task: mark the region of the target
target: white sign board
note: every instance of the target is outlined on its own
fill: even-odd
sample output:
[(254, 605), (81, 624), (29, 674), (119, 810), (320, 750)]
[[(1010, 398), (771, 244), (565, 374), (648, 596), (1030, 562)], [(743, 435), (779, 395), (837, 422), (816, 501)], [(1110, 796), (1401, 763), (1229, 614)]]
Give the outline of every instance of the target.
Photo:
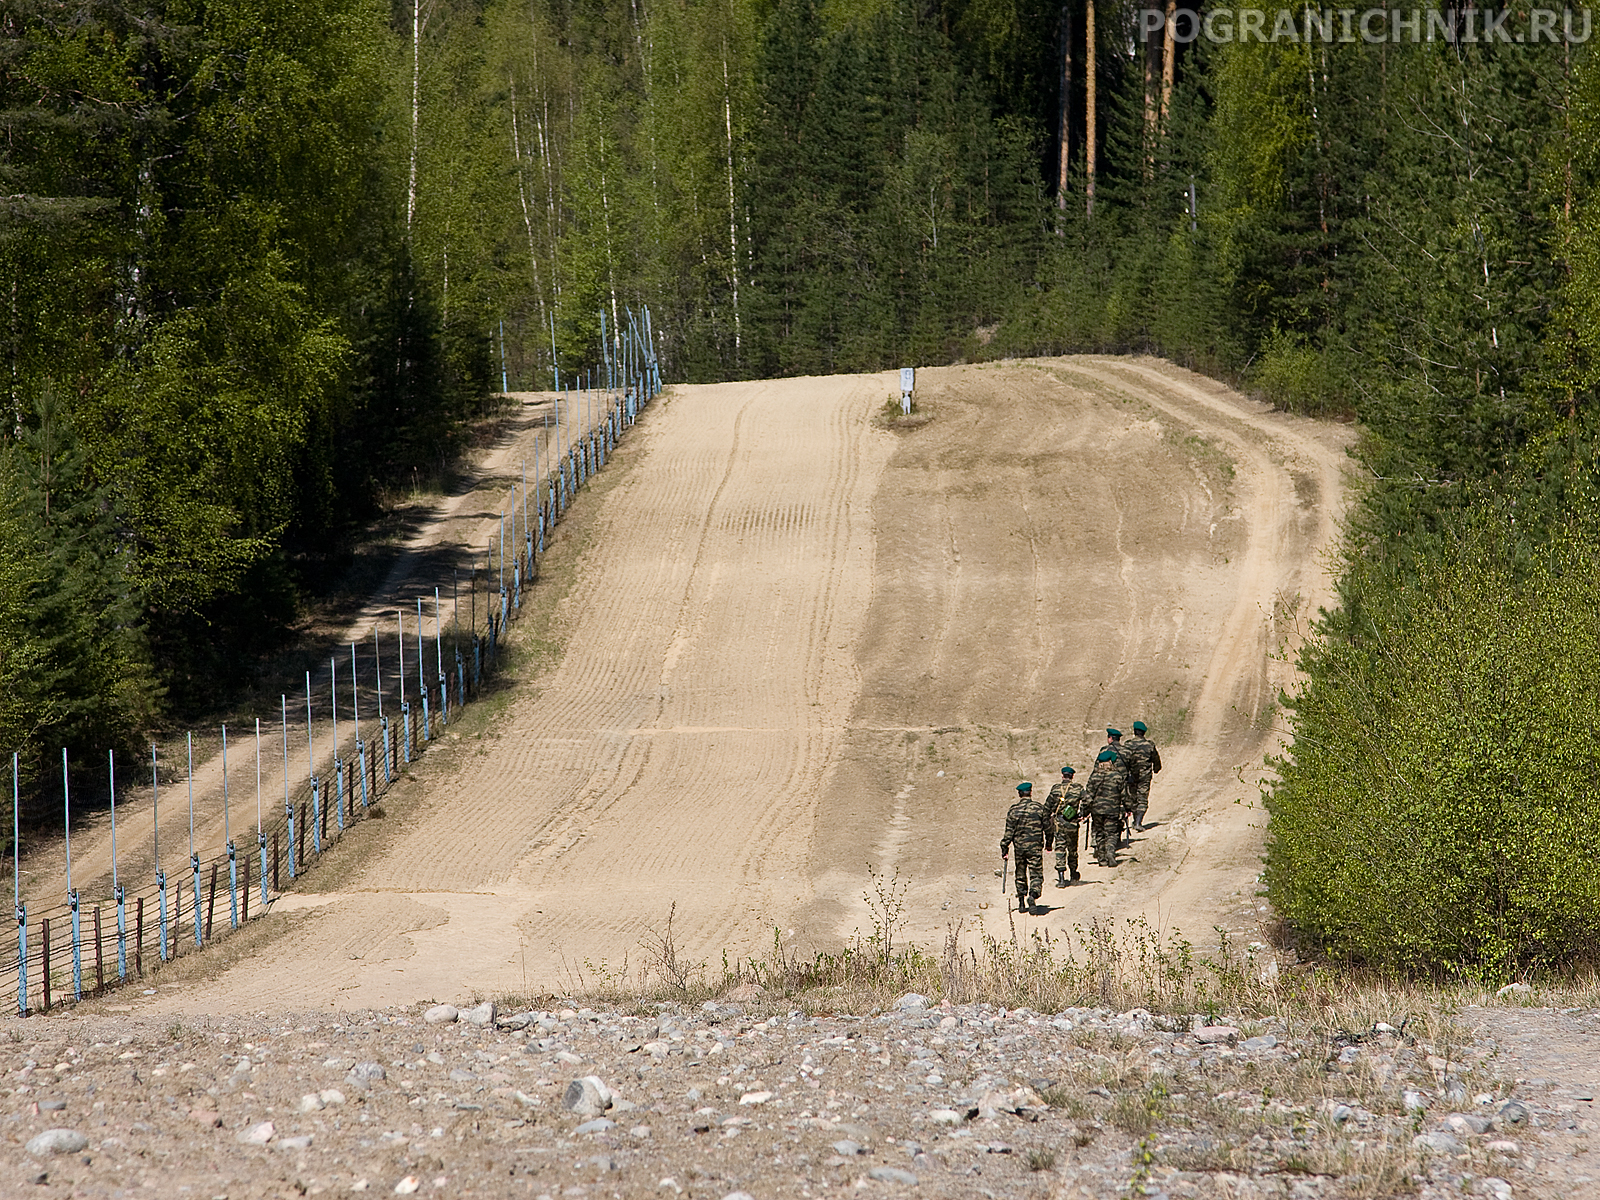
[(900, 370), (900, 385), (902, 393), (909, 393), (914, 391), (914, 385), (915, 369), (911, 367), (902, 367)]

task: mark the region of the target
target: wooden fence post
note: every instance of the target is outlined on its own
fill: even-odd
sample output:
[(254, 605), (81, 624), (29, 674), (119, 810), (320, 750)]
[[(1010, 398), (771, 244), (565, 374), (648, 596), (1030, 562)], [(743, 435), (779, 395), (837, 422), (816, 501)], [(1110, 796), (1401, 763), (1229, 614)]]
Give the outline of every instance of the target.
[(272, 870), (272, 890), (276, 892), (281, 891), (279, 884), (280, 845), (278, 832), (275, 831), (273, 837)]
[(251, 855), (245, 854), (243, 861), (243, 907), (241, 923), (247, 922), (250, 893), (250, 887)]
[(103, 991), (104, 987), (102, 948), (101, 908), (97, 903), (93, 912), (93, 928), (95, 943), (95, 958), (96, 992)]
[(41, 936), (43, 967), (43, 1006), (42, 1011), (48, 1013), (51, 1005), (50, 950), (50, 930), (48, 918), (41, 918)]

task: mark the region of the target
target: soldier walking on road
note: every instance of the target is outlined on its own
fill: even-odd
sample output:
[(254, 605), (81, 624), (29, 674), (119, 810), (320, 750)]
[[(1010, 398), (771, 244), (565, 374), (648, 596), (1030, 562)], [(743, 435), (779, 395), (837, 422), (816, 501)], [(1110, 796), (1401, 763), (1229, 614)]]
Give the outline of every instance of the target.
[(1076, 771), (1068, 765), (1061, 768), (1062, 780), (1051, 787), (1046, 806), (1049, 822), (1046, 828), (1048, 849), (1052, 838), (1054, 844), (1056, 879), (1056, 887), (1067, 887), (1066, 870), (1070, 867), (1072, 882), (1081, 879), (1078, 867), (1078, 821), (1083, 810), (1084, 786), (1072, 781)]
[(1149, 803), (1149, 793), (1153, 775), (1162, 769), (1161, 759), (1155, 743), (1147, 737), (1147, 726), (1142, 720), (1133, 723), (1134, 737), (1119, 746), (1120, 755), (1128, 762), (1128, 780), (1134, 827), (1135, 831), (1143, 831)]
[(1113, 768), (1120, 778), (1122, 786), (1122, 807), (1118, 822), (1118, 835), (1117, 844), (1121, 846), (1125, 832), (1127, 845), (1131, 846), (1131, 831), (1126, 828), (1132, 824), (1133, 800), (1133, 788), (1130, 773), (1130, 762), (1126, 750), (1121, 741), (1122, 735), (1121, 731), (1113, 727), (1107, 727), (1107, 748), (1117, 756)]
[(1019, 911), (1030, 911), (1042, 892), (1043, 882), (1043, 857), (1046, 823), (1046, 808), (1032, 797), (1032, 782), (1024, 782), (1017, 785), (1018, 798), (1008, 810), (1004, 834), (1000, 844), (1002, 859), (1006, 858), (1010, 847), (1015, 844), (1017, 852), (1015, 882)]
[(1092, 819), (1093, 845), (1097, 864), (1115, 868), (1122, 812), (1124, 787), (1122, 774), (1117, 769), (1117, 752), (1108, 745), (1098, 755), (1088, 783), (1087, 796)]

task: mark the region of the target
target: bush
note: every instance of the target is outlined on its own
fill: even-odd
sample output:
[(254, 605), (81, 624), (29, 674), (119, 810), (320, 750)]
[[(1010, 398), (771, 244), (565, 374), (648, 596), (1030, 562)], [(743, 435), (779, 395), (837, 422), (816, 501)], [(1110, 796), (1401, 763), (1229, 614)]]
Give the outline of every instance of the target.
[(1378, 598), (1336, 639), (1324, 628), (1301, 658), (1308, 681), (1290, 703), (1295, 741), (1265, 799), (1270, 815), (1266, 881), (1272, 903), (1309, 947), (1350, 959), (1485, 979), (1600, 960), (1600, 648), (1600, 582), (1593, 525), (1574, 522), (1535, 552), (1519, 557), (1515, 505), (1477, 516), (1455, 539), (1454, 552), (1427, 561), (1410, 581), (1365, 590)]

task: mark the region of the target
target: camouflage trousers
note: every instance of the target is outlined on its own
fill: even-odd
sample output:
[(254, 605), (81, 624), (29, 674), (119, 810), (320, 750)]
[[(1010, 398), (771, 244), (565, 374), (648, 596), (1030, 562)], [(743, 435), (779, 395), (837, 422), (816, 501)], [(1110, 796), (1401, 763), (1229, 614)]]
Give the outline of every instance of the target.
[(1132, 809), (1135, 827), (1142, 827), (1148, 808), (1151, 779), (1147, 777), (1141, 779), (1134, 790), (1134, 803)]
[(1065, 873), (1069, 868), (1073, 875), (1078, 874), (1078, 855), (1079, 823), (1075, 818), (1066, 828), (1058, 829), (1055, 836), (1054, 864), (1057, 875)]
[(1116, 866), (1116, 856), (1120, 838), (1122, 815), (1120, 809), (1114, 812), (1105, 814), (1094, 814), (1092, 818), (1092, 835), (1096, 862), (1101, 865)]
[(1019, 907), (1026, 907), (1040, 896), (1043, 888), (1043, 847), (1042, 842), (1029, 847), (1018, 843), (1014, 845), (1016, 866), (1015, 883)]

